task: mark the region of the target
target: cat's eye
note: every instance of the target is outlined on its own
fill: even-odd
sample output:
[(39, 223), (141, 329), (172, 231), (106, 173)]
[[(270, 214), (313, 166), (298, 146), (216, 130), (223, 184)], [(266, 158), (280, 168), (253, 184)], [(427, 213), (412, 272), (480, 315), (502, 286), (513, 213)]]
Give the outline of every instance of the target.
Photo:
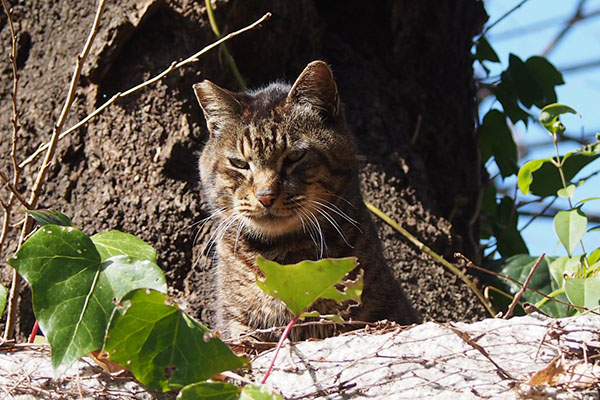
[(298, 162), (299, 161), (306, 155), (306, 149), (301, 149), (292, 152), (287, 155), (284, 161), (284, 162), (289, 164)]
[(248, 162), (245, 161), (240, 159), (234, 158), (229, 158), (229, 161), (232, 166), (239, 169), (249, 169), (249, 165)]

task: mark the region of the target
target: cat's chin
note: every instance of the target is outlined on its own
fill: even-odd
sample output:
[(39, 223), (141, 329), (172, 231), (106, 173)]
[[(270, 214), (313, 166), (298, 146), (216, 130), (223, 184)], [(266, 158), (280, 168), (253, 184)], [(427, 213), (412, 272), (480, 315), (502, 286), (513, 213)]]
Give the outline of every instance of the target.
[(252, 230), (261, 236), (268, 238), (274, 238), (291, 235), (303, 229), (300, 220), (295, 217), (284, 217), (266, 216), (268, 217), (256, 218), (248, 218), (249, 224)]

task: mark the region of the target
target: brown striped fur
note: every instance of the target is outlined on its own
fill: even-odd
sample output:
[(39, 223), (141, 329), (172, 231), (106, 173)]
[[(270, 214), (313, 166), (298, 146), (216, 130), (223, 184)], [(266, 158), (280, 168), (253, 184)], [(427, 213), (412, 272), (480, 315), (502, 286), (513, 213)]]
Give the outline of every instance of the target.
[[(216, 259), (217, 327), (224, 337), (234, 339), (251, 331), (286, 325), (291, 318), (283, 303), (262, 292), (254, 282), (259, 271), (255, 263), (258, 254), (286, 265), (308, 259), (355, 256), (364, 272), (364, 289), (361, 306), (353, 309), (350, 314), (355, 320), (372, 321), (387, 319), (406, 324), (419, 321), (419, 317), (399, 287), (383, 259), (380, 242), (359, 191), (358, 170), (355, 145), (341, 113), (337, 89), (331, 70), (325, 62), (315, 61), (308, 65), (293, 85), (275, 83), (257, 91), (242, 93), (232, 93), (206, 80), (193, 87), (204, 112), (210, 136), (200, 158), (200, 171), (203, 189), (218, 225), (213, 239), (216, 243)], [(332, 326), (313, 325), (294, 330), (291, 338), (322, 337), (333, 334)], [(323, 314), (335, 313), (339, 306), (327, 301), (318, 301), (314, 308)], [(262, 339), (271, 339), (269, 335), (258, 336)]]

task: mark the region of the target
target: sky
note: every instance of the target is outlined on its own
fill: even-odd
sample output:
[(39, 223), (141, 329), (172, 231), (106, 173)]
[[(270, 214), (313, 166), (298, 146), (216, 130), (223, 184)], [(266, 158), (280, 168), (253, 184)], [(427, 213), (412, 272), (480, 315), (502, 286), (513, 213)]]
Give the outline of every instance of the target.
[[(570, 106), (579, 112), (578, 116), (565, 116), (560, 119), (567, 127), (567, 133), (575, 137), (589, 137), (600, 131), (600, 113), (598, 108), (600, 97), (600, 0), (491, 0), (485, 0), (484, 4), (489, 17), (487, 26), (493, 24), (516, 6), (521, 5), (489, 30), (486, 37), (500, 58), (501, 64), (486, 64), (491, 70), (491, 75), (497, 75), (508, 66), (508, 57), (511, 52), (524, 60), (535, 55), (542, 55), (574, 15), (579, 4), (583, 2), (582, 15), (591, 15), (575, 23), (546, 56), (563, 74), (565, 85), (557, 87), (558, 102)], [(549, 134), (538, 125), (532, 124), (527, 128), (521, 122), (512, 128), (515, 141), (528, 149), (519, 161), (519, 166), (532, 159), (544, 158), (554, 154), (554, 148)], [(532, 254), (567, 255), (554, 232), (552, 218), (539, 218), (521, 232)], [(594, 196), (600, 196), (600, 175), (591, 178), (576, 190), (575, 201)], [(600, 247), (600, 231), (584, 235), (584, 243), (587, 251)], [(589, 214), (600, 215), (600, 200), (586, 203), (582, 210)], [(600, 160), (596, 160), (583, 170), (577, 177), (587, 176), (595, 170), (600, 170)], [(559, 143), (560, 154), (577, 149), (581, 146), (571, 142)], [(491, 107), (498, 106), (490, 101), (482, 102), (480, 114), (484, 115)], [(502, 184), (513, 192), (517, 178), (507, 180)], [(521, 217), (519, 224), (520, 228), (529, 221), (530, 217)], [(556, 207), (569, 208), (565, 201), (555, 203)], [(519, 200), (533, 199), (524, 196), (519, 192)], [(582, 68), (582, 65), (596, 63), (593, 67)], [(599, 224), (588, 222), (588, 229)], [(495, 167), (489, 166), (490, 173), (494, 175)], [(539, 116), (539, 109), (534, 113)]]

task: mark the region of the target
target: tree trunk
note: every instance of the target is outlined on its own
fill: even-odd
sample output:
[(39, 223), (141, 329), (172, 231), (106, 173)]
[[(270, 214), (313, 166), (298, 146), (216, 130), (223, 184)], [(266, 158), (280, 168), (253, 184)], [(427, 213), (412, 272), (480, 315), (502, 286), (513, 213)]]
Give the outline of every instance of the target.
[[(216, 2), (215, 14), (222, 32), (227, 33), (239, 29), (270, 10), (274, 16), (261, 27), (227, 43), (248, 86), (258, 87), (276, 79), (293, 80), (308, 62), (322, 58), (333, 67), (349, 124), (356, 135), (364, 161), (361, 174), (364, 196), (450, 262), (457, 250), (471, 257), (478, 257), (478, 198), (482, 169), (477, 146), (471, 46), (486, 17), (482, 3), (476, 0), (365, 1), (232, 0)], [(188, 311), (210, 324), (212, 313), (211, 267), (203, 254), (212, 228), (195, 224), (206, 216), (199, 190), (197, 160), (207, 129), (190, 86), (204, 78), (235, 91), (239, 88), (219, 51), (213, 51), (196, 62), (173, 73), (161, 81), (117, 102), (94, 120), (59, 142), (58, 152), (43, 191), (41, 207), (61, 210), (88, 234), (115, 228), (139, 236), (156, 248), (176, 299), (189, 303)], [(214, 40), (202, 1), (126, 1), (108, 4), (91, 56), (86, 64), (68, 126), (75, 123), (113, 96), (161, 72), (174, 61), (187, 57)], [(84, 43), (96, 10), (94, 2), (29, 0), (14, 6), (14, 18), (19, 34), (18, 62), (21, 75), (19, 97), (21, 130), (18, 145), (20, 161), (48, 139), (65, 97), (75, 60)], [(377, 222), (387, 258), (417, 309), (429, 320), (472, 320), (485, 316), (483, 306), (461, 281), (385, 224)], [(12, 77), (8, 58), (3, 56), (0, 107), (2, 133), (0, 169), (9, 175), (10, 130)], [(28, 292), (22, 294), (18, 332), (27, 333), (33, 323)], [(0, 17), (0, 39), (6, 56), (11, 48), (7, 18)], [(19, 189), (27, 190), (41, 159), (24, 169)], [(18, 230), (14, 228), (0, 255), (4, 261), (15, 251)], [(11, 269), (4, 262), (3, 273), (6, 282)], [(14, 210), (13, 223), (23, 217)], [(3, 189), (0, 198), (6, 200), (9, 192)]]

